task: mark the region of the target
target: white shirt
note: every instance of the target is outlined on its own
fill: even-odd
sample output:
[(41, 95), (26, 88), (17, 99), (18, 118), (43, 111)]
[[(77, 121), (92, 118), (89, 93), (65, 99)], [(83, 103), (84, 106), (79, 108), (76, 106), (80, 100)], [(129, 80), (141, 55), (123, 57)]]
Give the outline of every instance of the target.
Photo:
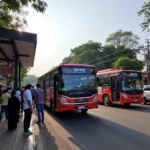
[(32, 106), (32, 95), (31, 90), (28, 89), (24, 92), (23, 97), (23, 108), (24, 110), (30, 108), (30, 106), (29, 106), (27, 101), (30, 100)]

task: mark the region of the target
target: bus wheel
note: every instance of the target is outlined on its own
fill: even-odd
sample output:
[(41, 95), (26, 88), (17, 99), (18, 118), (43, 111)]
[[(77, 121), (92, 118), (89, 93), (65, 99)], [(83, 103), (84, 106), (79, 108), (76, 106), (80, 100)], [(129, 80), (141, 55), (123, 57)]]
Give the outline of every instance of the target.
[(56, 115), (57, 112), (56, 111), (54, 107), (54, 104), (52, 104), (52, 114), (55, 115)]
[(146, 98), (144, 96), (144, 100), (142, 104), (145, 105), (146, 103)]
[(103, 100), (103, 102), (105, 106), (109, 106), (110, 104), (110, 100), (108, 95), (104, 95)]
[(84, 109), (80, 111), (84, 114), (87, 114), (88, 109)]

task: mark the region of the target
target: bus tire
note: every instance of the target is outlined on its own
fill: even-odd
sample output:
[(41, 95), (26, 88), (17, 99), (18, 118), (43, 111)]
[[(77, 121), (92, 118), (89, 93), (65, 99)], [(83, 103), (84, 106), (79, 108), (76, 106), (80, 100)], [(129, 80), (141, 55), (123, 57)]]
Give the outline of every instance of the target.
[(50, 105), (50, 110), (53, 115), (56, 115), (57, 113), (56, 109), (55, 111), (53, 100), (51, 98)]
[(87, 114), (88, 109), (84, 109), (80, 111), (84, 114)]
[(108, 95), (104, 95), (103, 98), (103, 103), (105, 106), (109, 106), (111, 103), (110, 104), (110, 99)]
[(147, 102), (145, 97), (144, 96), (144, 100), (142, 104), (145, 105)]

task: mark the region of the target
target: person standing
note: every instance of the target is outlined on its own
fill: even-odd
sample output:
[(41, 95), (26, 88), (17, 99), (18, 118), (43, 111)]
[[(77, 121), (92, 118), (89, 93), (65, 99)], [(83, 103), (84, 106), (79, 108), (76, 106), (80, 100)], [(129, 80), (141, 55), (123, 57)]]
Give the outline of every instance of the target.
[(0, 122), (2, 120), (2, 116), (5, 111), (6, 119), (7, 121), (8, 117), (8, 101), (11, 96), (8, 92), (7, 88), (1, 96), (1, 103), (2, 101), (1, 109), (0, 118)]
[(29, 136), (27, 135), (31, 135), (34, 134), (30, 131), (29, 130), (31, 118), (33, 110), (33, 106), (32, 106), (33, 104), (32, 99), (31, 86), (29, 83), (26, 87), (26, 89), (23, 94), (23, 107), (25, 116), (24, 117), (24, 135)]
[(32, 94), (32, 99), (35, 100), (35, 89), (33, 85), (31, 90)]
[[(41, 87), (40, 84), (37, 84), (37, 89), (35, 91), (35, 101), (37, 109), (38, 117), (38, 121), (36, 123), (38, 124), (42, 122), (43, 124), (44, 120), (44, 91)], [(42, 115), (42, 119), (41, 117)]]
[(14, 95), (16, 95), (16, 91), (13, 90), (12, 93), (11, 98), (9, 98), (8, 105), (8, 129), (11, 130), (15, 130), (17, 128), (17, 124), (19, 119), (19, 114), (20, 106), (20, 102), (16, 96)]
[(12, 88), (12, 87), (8, 88), (8, 92), (11, 96)]
[(23, 95), (26, 89), (27, 89), (26, 85), (25, 88), (23, 85), (22, 88), (20, 95), (21, 97), (21, 113), (23, 113)]

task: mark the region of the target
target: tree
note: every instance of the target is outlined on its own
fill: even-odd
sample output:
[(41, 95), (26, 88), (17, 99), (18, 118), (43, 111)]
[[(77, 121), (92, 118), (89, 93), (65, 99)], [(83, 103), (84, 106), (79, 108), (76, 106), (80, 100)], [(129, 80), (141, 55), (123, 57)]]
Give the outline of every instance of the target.
[(40, 12), (44, 13), (46, 9), (47, 5), (47, 3), (45, 1), (41, 0), (1, 0), (0, 3), (0, 5), (5, 5), (8, 9), (9, 10), (13, 12), (19, 12), (22, 8), (23, 7), (28, 7), (29, 5), (30, 4), (33, 9), (34, 9), (38, 12)]
[(131, 32), (132, 31), (127, 31), (119, 30), (115, 32), (111, 34), (110, 34), (106, 40), (107, 43), (110, 44), (114, 45), (116, 48), (120, 48), (121, 47), (125, 49), (137, 49), (137, 48), (139, 45), (139, 40), (140, 38), (136, 35)]
[(142, 62), (138, 60), (133, 58), (134, 59), (130, 59), (129, 57), (122, 57), (120, 58), (115, 61), (114, 68), (118, 69), (133, 70), (142, 70), (144, 66), (143, 62)]
[(28, 75), (24, 78), (23, 83), (25, 85), (30, 84), (35, 85), (37, 80), (37, 77), (34, 75)]
[(43, 1), (39, 0), (1, 0), (0, 3), (0, 27), (14, 29), (19, 29), (24, 30), (27, 26), (27, 22), (26, 18), (25, 18), (28, 13), (26, 10), (25, 12), (23, 8), (28, 6), (29, 4), (37, 11), (42, 13), (45, 12), (47, 5), (47, 3)]
[(97, 64), (97, 66), (102, 69), (105, 68), (104, 65), (105, 64), (98, 65), (98, 63), (102, 62), (103, 60), (100, 59), (101, 55), (102, 57), (102, 44), (98, 42), (88, 41), (88, 42), (78, 46), (72, 49), (71, 48), (71, 53), (67, 58), (66, 56), (63, 60), (63, 62), (73, 63), (84, 64), (82, 63), (90, 64), (92, 65)]
[(138, 13), (139, 16), (144, 15), (144, 19), (142, 23), (141, 24), (142, 29), (143, 27), (143, 32), (145, 30), (150, 31), (149, 24), (150, 26), (150, 0), (147, 1), (149, 2), (145, 2), (142, 7), (140, 11)]

